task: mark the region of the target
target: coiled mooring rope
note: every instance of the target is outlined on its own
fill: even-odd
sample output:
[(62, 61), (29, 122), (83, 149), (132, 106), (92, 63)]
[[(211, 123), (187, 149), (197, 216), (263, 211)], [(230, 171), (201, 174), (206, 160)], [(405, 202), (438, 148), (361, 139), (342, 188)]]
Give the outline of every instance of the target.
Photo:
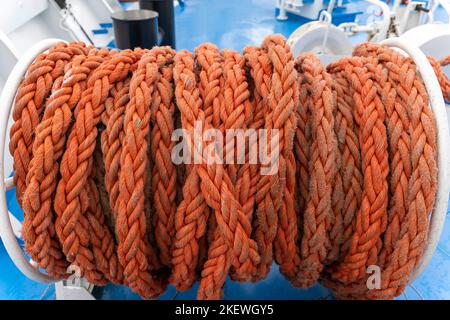
[[(238, 281), (257, 281), (266, 278), (274, 259), (282, 274), (297, 287), (309, 287), (319, 280), (341, 298), (393, 298), (403, 291), (420, 259), (426, 245), (429, 221), (437, 190), (437, 132), (425, 87), (411, 60), (382, 45), (366, 43), (356, 47), (352, 57), (342, 59), (324, 68), (313, 54), (305, 53), (295, 60), (282, 35), (266, 37), (261, 47), (247, 46), (242, 55), (232, 50), (219, 51), (213, 44), (202, 44), (193, 53), (183, 50), (178, 53), (167, 47), (118, 51), (88, 47), (81, 43), (59, 44), (39, 56), (30, 67), (16, 95), (11, 132), (10, 150), (14, 160), (14, 178), (17, 196), (25, 215), (22, 232), (26, 250), (37, 264), (54, 277), (65, 278), (70, 264), (78, 265), (82, 275), (93, 284), (102, 285), (109, 281), (128, 286), (145, 298), (158, 297), (170, 283), (179, 290), (186, 290), (199, 280), (198, 299), (220, 299), (227, 276)], [(256, 143), (225, 144), (222, 159), (235, 159), (241, 150), (243, 162), (206, 162), (206, 142), (194, 140), (197, 122), (202, 124), (200, 137), (210, 129), (216, 129), (225, 140), (227, 130), (267, 129), (267, 135), (277, 132), (278, 145), (268, 138), (263, 146)], [(182, 157), (201, 159), (190, 163), (175, 164), (171, 156), (177, 145), (171, 135), (180, 127), (188, 133), (183, 138), (192, 153)], [(273, 152), (277, 147), (277, 171), (261, 174), (267, 164), (250, 162), (250, 155), (261, 149)], [(450, 96), (450, 82), (440, 68), (450, 61), (430, 59), (446, 99)], [(381, 285), (377, 288), (367, 288), (367, 268), (373, 265), (381, 268)]]

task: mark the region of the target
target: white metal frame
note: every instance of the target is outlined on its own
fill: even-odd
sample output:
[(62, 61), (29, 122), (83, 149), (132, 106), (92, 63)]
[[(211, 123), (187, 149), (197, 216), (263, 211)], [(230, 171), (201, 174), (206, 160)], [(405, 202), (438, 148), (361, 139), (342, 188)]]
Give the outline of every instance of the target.
[(343, 23), (338, 26), (341, 29), (348, 35), (352, 35), (358, 33), (368, 33), (370, 41), (379, 42), (395, 35), (390, 34), (390, 28), (394, 26), (399, 36), (411, 29), (420, 25), (427, 23), (434, 23), (434, 14), (440, 4), (450, 17), (450, 0), (437, 0), (429, 4), (428, 8), (431, 12), (425, 13), (417, 12), (415, 9), (420, 5), (425, 7), (427, 4), (422, 1), (411, 1), (405, 6), (400, 6), (401, 0), (395, 0), (392, 9), (384, 2), (379, 0), (363, 0), (380, 8), (381, 8), (381, 14), (384, 18), (380, 21), (375, 21), (366, 25), (360, 25), (354, 22)]
[[(398, 30), (399, 34), (403, 34), (407, 30), (418, 25), (423, 21), (420, 14), (416, 11), (415, 11), (418, 6), (426, 6), (426, 3), (422, 1), (410, 1), (402, 11), (401, 10), (402, 14), (398, 16), (399, 23), (398, 24)], [(401, 0), (395, 0), (399, 2)]]
[(378, 42), (388, 37), (389, 28), (391, 23), (392, 11), (386, 3), (379, 0), (363, 0), (368, 3), (376, 6), (381, 9), (381, 14), (384, 18), (380, 21), (375, 21), (366, 25), (360, 25), (355, 22), (351, 22), (341, 23), (338, 27), (344, 31), (347, 35), (351, 35), (355, 33), (364, 32), (375, 35), (373, 40)]
[[(387, 37), (391, 20), (391, 12), (389, 7), (386, 3), (379, 0), (364, 0), (369, 3), (377, 6), (382, 10), (381, 14), (383, 15), (383, 19), (381, 23), (376, 24), (378, 29), (379, 38), (383, 39)], [(377, 42), (380, 39), (376, 39)]]

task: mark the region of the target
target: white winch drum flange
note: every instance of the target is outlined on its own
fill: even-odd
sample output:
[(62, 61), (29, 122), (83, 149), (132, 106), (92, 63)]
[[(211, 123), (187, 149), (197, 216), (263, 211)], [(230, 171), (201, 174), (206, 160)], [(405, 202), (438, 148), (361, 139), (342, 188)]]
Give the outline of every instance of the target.
[(400, 38), (404, 40), (407, 43), (412, 44), (420, 48), (420, 50), (426, 54), (426, 55), (430, 55), (439, 60), (447, 56), (450, 52), (450, 23), (446, 24), (442, 23), (431, 23), (429, 24), (421, 25), (411, 29), (401, 35)]
[[(304, 52), (310, 52), (320, 54), (321, 61), (325, 64), (329, 62), (328, 59), (322, 59), (328, 56), (333, 56), (334, 59), (345, 56), (348, 56), (352, 54), (353, 47), (349, 39), (342, 30), (331, 24), (331, 22), (314, 21), (303, 25), (294, 31), (290, 36), (287, 41), (295, 58)], [(322, 46), (325, 35), (327, 35), (326, 48), (327, 52), (324, 53)]]
[[(401, 39), (410, 44), (417, 46), (425, 55), (434, 57), (438, 60), (445, 58), (450, 52), (450, 21), (447, 23), (432, 23), (419, 26), (409, 30), (400, 36)], [(450, 101), (447, 101), (446, 108), (449, 126), (450, 126)], [(450, 65), (442, 68), (443, 72), (450, 78)]]
[[(400, 49), (407, 54), (414, 60), (423, 79), (430, 98), (430, 104), (436, 121), (438, 133), (438, 187), (435, 207), (431, 216), (430, 229), (427, 247), (421, 260), (414, 273), (413, 280), (423, 271), (428, 264), (436, 248), (444, 225), (450, 186), (450, 157), (448, 145), (450, 145), (449, 128), (446, 118), (444, 102), (437, 78), (427, 58), (418, 48), (408, 44), (402, 39), (395, 38), (386, 40), (382, 44), (394, 48)], [(14, 188), (13, 178), (5, 178), (4, 166), (0, 165), (0, 214), (0, 236), (9, 255), (18, 269), (26, 276), (32, 280), (44, 283), (58, 282), (60, 279), (54, 278), (39, 269), (34, 262), (28, 260), (13, 231), (7, 205), (5, 192)], [(56, 44), (64, 41), (57, 39), (48, 39), (38, 43), (31, 48), (21, 57), (9, 76), (0, 99), (0, 107), (3, 111), (0, 115), (0, 159), (5, 160), (5, 144), (8, 132), (7, 127), (17, 90), (29, 66), (40, 53), (44, 52)]]

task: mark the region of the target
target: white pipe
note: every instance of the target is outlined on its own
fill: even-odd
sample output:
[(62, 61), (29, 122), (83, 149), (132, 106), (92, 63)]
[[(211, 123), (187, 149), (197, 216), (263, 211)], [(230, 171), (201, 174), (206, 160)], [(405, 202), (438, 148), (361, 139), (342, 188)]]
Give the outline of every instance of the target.
[(114, 0), (102, 0), (103, 3), (106, 8), (111, 14), (118, 11), (122, 11), (123, 10), (119, 2), (120, 1)]
[(354, 34), (354, 33), (365, 32), (367, 33), (376, 32), (376, 26), (372, 23), (368, 25), (359, 25), (355, 23), (341, 23), (338, 27), (338, 28), (347, 33)]
[[(32, 265), (27, 259), (18, 242), (12, 226), (7, 204), (5, 193), (7, 189), (11, 187), (11, 179), (5, 180), (5, 175), (3, 165), (0, 165), (0, 236), (9, 255), (16, 266), (22, 273), (32, 280), (45, 283), (51, 283), (58, 280), (44, 273), (40, 272), (38, 268)], [(17, 90), (29, 66), (35, 59), (38, 55), (58, 43), (63, 41), (58, 39), (47, 39), (38, 43), (25, 52), (14, 67), (7, 80), (0, 98), (0, 110), (2, 110), (0, 122), (0, 158), (3, 162), (5, 155), (4, 153), (8, 121)]]
[(5, 191), (7, 191), (11, 189), (15, 186), (14, 183), (14, 178), (12, 177), (5, 179), (4, 183), (5, 189)]
[(334, 9), (336, 0), (330, 0), (327, 8), (327, 12), (330, 14), (332, 14), (332, 13)]
[(398, 12), (397, 11), (401, 3), (401, 0), (395, 0), (394, 2), (392, 11), (394, 12)]
[(14, 233), (16, 237), (17, 238), (21, 238), (21, 234), (22, 226), (21, 222), (10, 212), (8, 211), (9, 216), (11, 223), (12, 228)]
[(388, 37), (388, 33), (391, 20), (391, 12), (389, 7), (386, 3), (379, 0), (365, 0), (368, 2), (379, 7), (382, 11), (383, 20), (380, 29), (378, 33), (378, 37), (377, 41), (379, 41)]
[[(324, 36), (322, 43), (322, 49), (323, 53), (328, 53), (327, 46), (326, 47), (327, 43), (329, 34), (330, 27), (332, 23), (332, 18), (331, 11), (322, 11), (319, 16), (319, 21), (326, 24), (327, 27), (326, 28)], [(334, 6), (334, 2), (330, 1), (330, 4), (333, 3), (333, 8)]]
[(281, 21), (289, 19), (288, 18), (286, 12), (286, 0), (279, 0), (279, 15), (277, 16), (277, 20), (281, 20)]
[(450, 136), (445, 105), (440, 86), (431, 64), (423, 52), (417, 47), (410, 44), (399, 38), (392, 38), (383, 41), (382, 44), (387, 46), (401, 49), (413, 59), (422, 78), (429, 96), (430, 104), (433, 114), (435, 118), (438, 132), (437, 136), (438, 146), (438, 186), (435, 205), (431, 217), (427, 246), (420, 261), (415, 270), (411, 280), (414, 280), (419, 276), (429, 263), (437, 247), (443, 228), (447, 211), (450, 186)]

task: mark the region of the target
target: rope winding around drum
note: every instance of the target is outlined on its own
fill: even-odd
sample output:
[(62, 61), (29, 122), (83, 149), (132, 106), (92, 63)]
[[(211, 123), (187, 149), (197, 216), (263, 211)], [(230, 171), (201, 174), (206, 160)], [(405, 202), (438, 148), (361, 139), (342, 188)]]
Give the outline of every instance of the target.
[[(228, 276), (237, 281), (257, 281), (266, 278), (274, 261), (282, 274), (296, 287), (309, 287), (318, 281), (330, 288), (338, 298), (391, 299), (401, 294), (418, 264), (426, 246), (430, 217), (437, 193), (437, 129), (425, 87), (412, 60), (382, 45), (366, 43), (356, 47), (353, 55), (323, 67), (316, 56), (307, 52), (295, 59), (282, 35), (271, 35), (266, 38), (261, 47), (249, 46), (241, 54), (232, 50), (218, 50), (214, 44), (202, 44), (192, 53), (185, 50), (177, 52), (167, 47), (118, 51), (88, 47), (81, 43), (58, 44), (36, 58), (18, 89), (13, 110), (10, 150), (14, 160), (14, 178), (18, 200), (24, 212), (23, 235), (25, 249), (33, 260), (51, 276), (66, 277), (70, 264), (78, 266), (83, 277), (93, 284), (103, 285), (109, 282), (126, 285), (146, 299), (158, 297), (170, 283), (178, 290), (188, 290), (199, 280), (198, 299), (220, 299)], [(445, 98), (450, 101), (450, 82), (441, 69), (450, 59), (439, 61), (429, 57)], [(184, 129), (183, 141), (189, 152), (182, 158), (200, 160), (180, 163), (172, 160), (179, 144), (173, 138), (177, 129)], [(367, 268), (373, 265), (381, 267), (381, 287), (369, 290)], [(227, 137), (230, 130), (259, 132), (264, 128), (267, 139), (251, 140), (255, 137), (247, 134), (243, 141)], [(225, 143), (213, 152), (204, 138), (212, 128)], [(263, 151), (276, 157), (276, 169), (261, 161), (252, 162), (250, 157)]]

